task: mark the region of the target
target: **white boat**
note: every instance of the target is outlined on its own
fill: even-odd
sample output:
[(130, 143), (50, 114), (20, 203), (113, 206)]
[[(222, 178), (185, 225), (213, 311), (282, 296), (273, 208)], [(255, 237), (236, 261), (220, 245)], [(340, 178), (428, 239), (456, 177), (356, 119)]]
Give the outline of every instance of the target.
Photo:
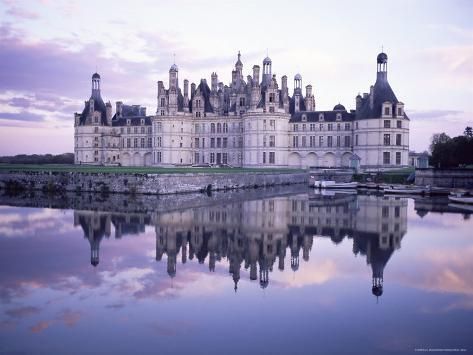
[(393, 194), (409, 194), (407, 195), (416, 194), (423, 194), (425, 193), (425, 189), (423, 188), (414, 188), (396, 187), (389, 187), (383, 189), (384, 193)]
[(326, 189), (356, 189), (358, 185), (358, 183), (356, 182), (342, 183), (338, 183), (334, 181), (322, 181), (321, 184), (321, 188)]
[(473, 197), (455, 196), (449, 196), (448, 195), (449, 201), (457, 203), (469, 204), (473, 204)]

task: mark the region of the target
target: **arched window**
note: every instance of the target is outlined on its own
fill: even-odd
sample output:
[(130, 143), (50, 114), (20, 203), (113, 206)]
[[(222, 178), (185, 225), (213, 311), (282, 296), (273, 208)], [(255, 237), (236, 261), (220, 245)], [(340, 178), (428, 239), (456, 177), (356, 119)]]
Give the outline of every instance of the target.
[(211, 133), (215, 133), (215, 124), (213, 123), (211, 123)]

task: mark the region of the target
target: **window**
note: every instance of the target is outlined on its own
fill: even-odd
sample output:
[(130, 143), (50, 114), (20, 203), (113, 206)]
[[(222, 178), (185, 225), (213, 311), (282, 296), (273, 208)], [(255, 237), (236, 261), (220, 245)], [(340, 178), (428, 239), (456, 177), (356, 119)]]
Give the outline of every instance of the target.
[(215, 138), (211, 138), (210, 145), (211, 148), (215, 148)]
[(196, 118), (200, 118), (201, 116), (201, 112), (199, 111), (198, 110), (195, 114)]
[(323, 114), (319, 114), (319, 121), (323, 121), (324, 119), (324, 115)]
[(223, 138), (222, 145), (223, 148), (227, 148), (228, 142), (228, 138), (224, 137), (226, 138)]
[(324, 143), (324, 137), (323, 136), (319, 136), (319, 146), (322, 147)]
[(140, 143), (141, 148), (145, 148), (145, 138), (141, 138), (140, 142), (141, 144)]
[(390, 163), (390, 152), (383, 152), (383, 164), (385, 165), (389, 165)]
[(275, 147), (275, 136), (273, 135), (271, 136), (269, 136), (269, 146), (271, 147)]
[(269, 164), (275, 164), (275, 152), (269, 152)]
[[(140, 122), (141, 125), (144, 125), (145, 122), (144, 119), (141, 119)], [(142, 133), (144, 133), (143, 131)]]
[(345, 136), (344, 139), (344, 146), (346, 147), (350, 147), (351, 145), (351, 137), (349, 136)]
[(340, 113), (337, 113), (336, 116), (336, 120), (338, 120), (336, 121), (341, 120), (342, 116)]
[(98, 117), (95, 117), (94, 120), (95, 123), (98, 124)]
[(397, 120), (396, 124), (397, 122), (397, 128), (400, 129), (402, 128), (402, 121), (401, 120)]
[(94, 127), (94, 133), (98, 133), (98, 127)]
[(274, 93), (270, 93), (269, 96), (269, 102), (271, 103), (275, 102), (275, 97)]
[(355, 124), (356, 129), (360, 128), (359, 127), (359, 123), (357, 121)]
[(298, 124), (294, 124), (293, 129), (293, 131), (297, 132), (298, 130)]
[(328, 131), (332, 131), (333, 129), (333, 124), (328, 124)]
[(322, 131), (323, 131), (324, 127), (324, 125), (323, 124), (319, 124), (319, 130)]
[(395, 218), (399, 218), (400, 216), (400, 207), (398, 206), (396, 206), (394, 210), (394, 212)]
[(315, 124), (310, 124), (310, 131), (315, 131)]
[(336, 143), (338, 148), (339, 146), (340, 148), (340, 140), (341, 142), (340, 136), (337, 136)]
[(157, 137), (156, 140), (156, 145), (157, 147), (161, 147), (162, 145), (162, 137)]
[(339, 123), (337, 123), (337, 131), (340, 131), (341, 127), (341, 124)]
[(298, 147), (299, 143), (298, 136), (293, 136), (293, 146), (294, 148)]
[(390, 115), (390, 108), (389, 107), (385, 107), (384, 110), (384, 115)]
[(131, 148), (131, 139), (129, 138), (127, 138), (126, 142), (126, 146), (127, 148)]
[(401, 152), (396, 152), (396, 165), (401, 165)]
[(402, 109), (400, 106), (398, 109), (398, 113), (397, 114), (398, 116), (402, 116)]
[(135, 133), (133, 134), (138, 134), (138, 127), (134, 127), (133, 132)]
[(345, 123), (345, 130), (348, 130), (346, 131), (350, 130), (350, 123)]
[(148, 127), (147, 131), (149, 135), (150, 134), (152, 133), (152, 127)]
[(240, 106), (245, 106), (245, 98), (244, 97), (240, 97)]
[(402, 136), (401, 134), (396, 134), (396, 144), (397, 146), (401, 146), (401, 142)]
[(306, 147), (306, 136), (302, 136), (302, 140), (301, 144), (302, 142), (302, 147), (306, 148), (304, 147)]
[(391, 128), (391, 121), (389, 120), (384, 120), (384, 128)]
[(315, 147), (315, 136), (310, 136), (310, 147)]
[(161, 116), (164, 116), (165, 115), (165, 111), (163, 110), (161, 110), (160, 114), (161, 112)]
[(195, 106), (196, 108), (200, 108), (201, 106), (201, 100), (200, 99), (196, 99), (195, 102)]
[(263, 164), (266, 164), (266, 152), (263, 152), (263, 158), (262, 156)]
[(199, 148), (199, 138), (195, 138), (194, 146), (195, 148)]
[(162, 123), (160, 122), (158, 122), (156, 126), (156, 128), (157, 132), (161, 132), (162, 130)]
[(147, 142), (148, 143), (147, 147), (150, 148), (152, 147), (152, 138), (150, 137), (148, 137)]
[(145, 134), (145, 127), (141, 127), (141, 134)]
[(266, 147), (267, 139), (266, 135), (264, 136), (263, 137), (263, 147)]
[(224, 164), (228, 164), (228, 155), (227, 153), (223, 153), (222, 156), (222, 163)]
[(275, 130), (275, 120), (270, 120), (270, 130)]
[(138, 148), (138, 138), (134, 138), (134, 148)]
[(390, 144), (390, 134), (384, 134), (383, 143), (385, 146), (389, 146)]
[(332, 136), (328, 136), (327, 141), (327, 145), (328, 147), (332, 147), (332, 142), (333, 144), (332, 140), (333, 142), (333, 138)]
[(302, 127), (302, 131), (306, 131), (306, 124), (303, 124)]
[(211, 123), (211, 133), (215, 133), (215, 124), (213, 123)]
[(194, 163), (197, 164), (198, 164), (200, 160), (200, 156), (198, 152), (195, 152), (194, 157)]
[(217, 133), (221, 133), (222, 132), (222, 128), (221, 123), (217, 123)]
[(227, 123), (223, 123), (223, 131), (224, 133), (228, 133), (228, 124)]
[(129, 127), (127, 127), (127, 134), (131, 134), (131, 128)]
[(165, 98), (161, 98), (160, 105), (161, 107), (165, 107)]
[(389, 207), (387, 206), (382, 206), (382, 217), (385, 218), (389, 217)]
[(210, 153), (210, 163), (213, 164), (215, 163), (215, 153)]
[(219, 138), (221, 137), (217, 138), (217, 148), (221, 148), (221, 138)]

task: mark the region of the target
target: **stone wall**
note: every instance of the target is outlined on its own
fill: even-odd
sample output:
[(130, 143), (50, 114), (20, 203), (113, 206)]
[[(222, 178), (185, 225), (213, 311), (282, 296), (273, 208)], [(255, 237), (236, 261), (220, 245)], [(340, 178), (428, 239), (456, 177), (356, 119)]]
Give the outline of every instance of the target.
[(278, 173), (263, 172), (247, 173), (199, 173), (177, 174), (125, 174), (103, 173), (61, 172), (9, 172), (0, 174), (0, 189), (11, 190), (23, 190), (57, 192), (73, 192), (80, 193), (84, 192), (142, 194), (166, 194), (223, 190), (254, 187), (263, 187), (279, 185), (308, 184), (308, 174), (303, 172), (293, 173), (288, 172)]
[(416, 169), (415, 174), (415, 184), (424, 186), (427, 185), (442, 187), (457, 188), (473, 188), (473, 169), (437, 169), (429, 168), (427, 169)]

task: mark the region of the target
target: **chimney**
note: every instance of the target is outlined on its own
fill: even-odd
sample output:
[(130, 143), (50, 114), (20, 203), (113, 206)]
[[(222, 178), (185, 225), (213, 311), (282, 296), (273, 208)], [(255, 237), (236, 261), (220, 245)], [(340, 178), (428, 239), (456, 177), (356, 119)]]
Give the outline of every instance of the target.
[(121, 117), (122, 115), (122, 107), (123, 103), (121, 101), (117, 101), (116, 104), (116, 113), (117, 117)]
[(311, 85), (307, 85), (306, 88), (306, 97), (311, 97), (312, 95), (312, 87)]
[(184, 97), (188, 97), (189, 82), (186, 78), (184, 81)]
[(361, 94), (357, 95), (356, 100), (356, 111), (360, 110), (361, 109), (362, 99), (361, 95), (359, 95)]
[(254, 65), (253, 68), (253, 81), (254, 85), (259, 85), (259, 79), (260, 67), (258, 65)]
[(211, 90), (215, 92), (216, 90), (217, 92), (217, 88), (218, 78), (217, 73), (213, 72), (211, 75)]
[(193, 83), (191, 85), (191, 98), (194, 94), (196, 89), (196, 85), (197, 84)]
[(372, 84), (370, 87), (370, 108), (373, 109), (374, 103), (374, 87)]

